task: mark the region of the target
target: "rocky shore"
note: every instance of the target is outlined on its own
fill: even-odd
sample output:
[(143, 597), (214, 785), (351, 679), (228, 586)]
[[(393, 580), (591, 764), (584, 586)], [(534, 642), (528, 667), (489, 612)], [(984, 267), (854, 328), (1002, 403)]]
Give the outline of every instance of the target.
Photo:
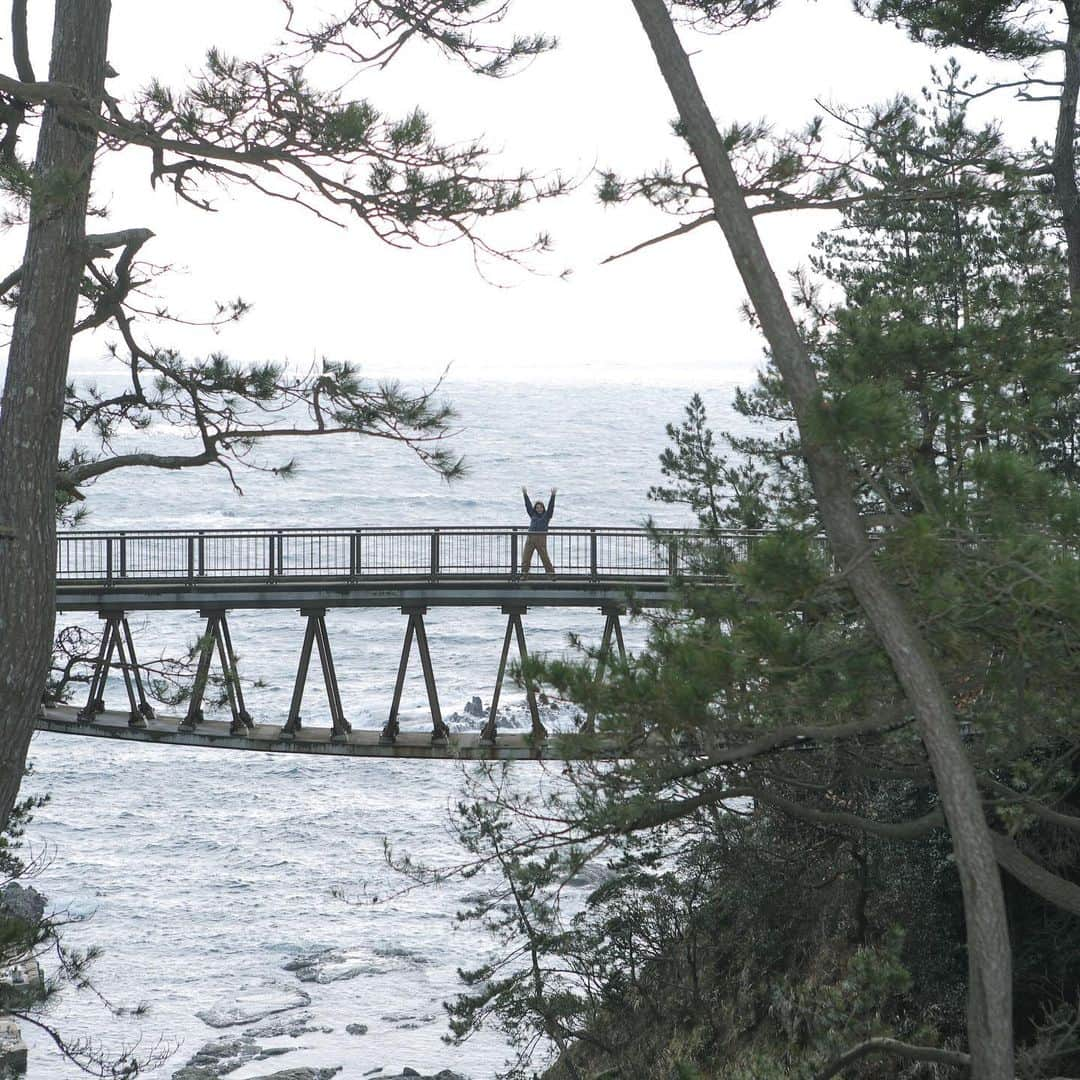
[[(305, 1051), (304, 1035), (333, 1035), (335, 1028), (317, 1022), (309, 992), (282, 982), (262, 981), (246, 984), (195, 1013), (210, 1029), (235, 1029), (204, 1043), (183, 1065), (171, 1074), (173, 1080), (221, 1080), (242, 1068), (261, 1062), (268, 1062)], [(323, 949), (297, 956), (281, 966), (300, 983), (320, 985), (383, 973), (382, 959), (393, 967), (408, 966), (418, 969), (430, 961), (404, 946), (388, 946), (375, 950), (376, 961), (362, 961), (342, 949)], [(367, 1068), (360, 1076), (374, 1080), (469, 1080), (466, 1076), (448, 1069), (427, 1074), (409, 1066), (386, 1066)], [(344, 1071), (345, 1064), (331, 1067), (298, 1066), (260, 1074), (251, 1080), (329, 1080)], [(380, 1015), (377, 1020), (398, 1030), (417, 1029), (436, 1020), (435, 1014), (403, 1012)], [(365, 1038), (371, 1029), (370, 1023), (358, 1021), (344, 1025), (344, 1033), (352, 1039)]]

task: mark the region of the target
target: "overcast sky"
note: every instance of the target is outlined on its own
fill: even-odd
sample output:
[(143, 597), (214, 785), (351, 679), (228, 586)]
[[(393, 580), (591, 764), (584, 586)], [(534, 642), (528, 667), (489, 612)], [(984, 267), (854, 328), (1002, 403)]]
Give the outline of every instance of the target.
[[(551, 233), (556, 249), (529, 274), (494, 271), (510, 287), (496, 288), (477, 275), (467, 246), (401, 252), (382, 245), (359, 223), (340, 230), (292, 208), (248, 194), (214, 193), (220, 213), (204, 214), (177, 200), (168, 187), (149, 190), (149, 152), (133, 148), (105, 162), (96, 180), (97, 199), (108, 209), (107, 227), (149, 226), (157, 234), (144, 256), (178, 268), (163, 288), (176, 308), (197, 317), (217, 298), (241, 295), (255, 306), (247, 319), (219, 334), (147, 327), (149, 339), (197, 353), (220, 349), (239, 359), (275, 359), (303, 365), (322, 355), (357, 361), (369, 374), (429, 378), (451, 363), (453, 379), (572, 383), (630, 382), (707, 387), (749, 380), (761, 359), (761, 341), (740, 319), (742, 293), (718, 229), (706, 229), (609, 266), (599, 265), (604, 256), (670, 227), (671, 220), (645, 207), (603, 208), (596, 203), (594, 166), (632, 173), (685, 156), (669, 129), (674, 112), (629, 0), (518, 0), (512, 27), (556, 34), (561, 47), (509, 80), (494, 81), (472, 76), (420, 45), (391, 71), (364, 73), (348, 89), (394, 115), (420, 104), (446, 139), (483, 135), (504, 172), (560, 170), (582, 181), (574, 195), (504, 219), (489, 234), (505, 242), (526, 242), (541, 230)], [(818, 110), (814, 98), (850, 105), (885, 100), (901, 90), (916, 92), (941, 56), (909, 42), (902, 33), (855, 16), (847, 2), (791, 3), (763, 24), (715, 37), (686, 34), (704, 87), (720, 123), (766, 117), (777, 129), (799, 126)], [(274, 0), (113, 0), (110, 60), (121, 76), (109, 84), (116, 96), (154, 75), (179, 88), (211, 44), (241, 56), (255, 56), (280, 32), (282, 7)], [(837, 221), (833, 214), (773, 215), (761, 228), (778, 267), (789, 270), (805, 260), (814, 234)], [(1045, 106), (1011, 106), (1004, 98), (986, 107), (1005, 111), (1016, 131), (1051, 132), (1052, 117)], [(77, 340), (78, 370), (102, 367), (105, 335)], [(47, 12), (31, 30), (39, 78), (48, 66)], [(17, 262), (23, 237), (12, 232), (3, 243), (7, 261)], [(296, 0), (297, 10), (333, 10), (333, 4)]]

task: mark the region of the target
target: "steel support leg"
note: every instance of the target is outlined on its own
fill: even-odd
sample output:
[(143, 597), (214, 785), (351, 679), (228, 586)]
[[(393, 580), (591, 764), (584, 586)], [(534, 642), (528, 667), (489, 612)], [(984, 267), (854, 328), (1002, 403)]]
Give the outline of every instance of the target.
[(204, 718), (202, 704), (209, 678), (211, 662), (217, 639), (216, 631), (216, 613), (200, 612), (200, 616), (207, 617), (207, 624), (199, 643), (199, 657), (192, 692), (185, 717), (178, 726), (180, 730), (193, 730)]
[(351, 726), (345, 718), (324, 615), (320, 613), (315, 619), (315, 636), (320, 658), (332, 721), (331, 739), (337, 741), (343, 740), (352, 731)]
[(288, 718), (281, 732), (283, 738), (292, 738), (302, 728), (301, 707), (311, 660), (313, 648), (317, 648), (331, 715), (331, 739), (335, 741), (344, 740), (351, 731), (351, 726), (345, 719), (331, 648), (325, 622), (325, 608), (301, 609), (301, 615), (308, 619)]
[[(146, 727), (146, 715), (153, 715), (145, 695), (138, 669), (129, 625), (124, 612), (102, 613), (98, 615), (105, 623), (98, 655), (95, 662), (86, 706), (79, 713), (77, 719), (83, 722), (91, 722), (96, 714), (105, 710), (105, 694), (110, 669), (114, 666), (120, 667), (129, 704), (129, 725), (135, 727)], [(115, 653), (116, 664), (112, 661)]]
[(404, 642), (395, 684), (389, 717), (381, 733), (380, 742), (387, 743), (393, 743), (400, 731), (398, 716), (411, 650), (414, 633), (414, 622), (411, 613), (408, 620)]
[(423, 618), (427, 608), (402, 608), (402, 613), (408, 616), (408, 620), (389, 717), (380, 737), (380, 741), (385, 744), (392, 744), (400, 733), (399, 712), (414, 636), (417, 642), (433, 724), (432, 742), (446, 741), (449, 736), (449, 730), (442, 717), (426, 630)]
[(541, 721), (534, 688), (527, 671), (528, 663), (528, 656), (522, 619), (520, 609), (510, 615), (516, 635), (522, 668), (527, 700), (531, 721), (531, 734), (534, 739), (545, 739), (548, 733)]
[(300, 711), (306, 680), (309, 668), (315, 632), (315, 628), (313, 620), (309, 618), (306, 625), (304, 638), (288, 717), (281, 733), (283, 737), (292, 737), (302, 727)]
[(514, 609), (504, 607), (502, 612), (508, 616), (506, 631), (502, 648), (496, 683), (493, 692), (488, 719), (480, 735), (480, 741), (495, 742), (497, 735), (497, 712), (512, 639), (514, 635)]
[(213, 634), (225, 685), (226, 693), (231, 715), (230, 734), (244, 734), (248, 729), (241, 717), (237, 693), (239, 681), (233, 666), (233, 660), (226, 648), (224, 636), (220, 631), (224, 615), (214, 621)]
[(450, 732), (442, 717), (426, 630), (422, 609), (415, 612), (416, 634), (433, 725), (432, 742), (448, 740)]
[(104, 685), (108, 670), (108, 660), (111, 656), (111, 625), (107, 623), (100, 642), (98, 655), (93, 668), (87, 702), (84, 708), (78, 713), (77, 718), (79, 722), (87, 722), (92, 721), (96, 713), (104, 709)]
[(234, 726), (240, 726), (249, 730), (254, 729), (253, 718), (247, 710), (244, 700), (241, 682), (239, 678), (237, 658), (233, 647), (226, 614), (223, 610), (219, 622), (219, 629), (221, 641), (224, 646), (224, 651), (229, 660), (229, 671), (232, 676), (232, 685), (235, 693)]
[[(612, 637), (615, 637), (621, 660), (625, 663), (626, 653), (620, 619), (620, 608), (600, 608), (601, 612), (606, 616), (605, 625), (594, 678), (594, 685), (598, 687), (604, 677), (605, 669), (610, 658)], [(596, 711), (594, 706), (589, 711), (581, 730), (590, 734), (595, 731), (595, 719)]]
[(136, 697), (131, 667), (131, 659), (126, 651), (120, 625), (120, 619), (112, 620), (115, 646), (129, 704), (129, 727), (146, 728), (146, 720), (139, 709), (139, 704)]
[(199, 658), (191, 696), (187, 713), (180, 726), (182, 730), (193, 730), (204, 718), (202, 706), (209, 679), (214, 653), (217, 653), (231, 713), (230, 734), (243, 734), (254, 727), (253, 722), (245, 707), (238, 670), (237, 658), (233, 649), (225, 610), (213, 609), (200, 611), (200, 617), (207, 619), (205, 631), (200, 640)]
[(132, 634), (126, 615), (121, 618), (121, 623), (129, 659), (138, 697), (138, 710), (145, 719), (155, 719), (155, 713), (147, 698), (138, 664)]

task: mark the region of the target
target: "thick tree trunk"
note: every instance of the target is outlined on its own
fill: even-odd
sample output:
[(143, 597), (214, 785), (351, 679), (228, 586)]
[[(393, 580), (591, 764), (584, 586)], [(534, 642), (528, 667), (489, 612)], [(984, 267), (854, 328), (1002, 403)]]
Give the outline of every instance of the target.
[(1065, 5), (1068, 22), (1066, 38), (1062, 44), (1064, 63), (1062, 90), (1060, 95), (1051, 168), (1054, 184), (1054, 198), (1061, 217), (1066, 246), (1069, 289), (1074, 312), (1080, 308), (1080, 193), (1077, 181), (1075, 156), (1077, 107), (1080, 94), (1080, 2), (1069, 0)]
[[(0, 413), (0, 523), (13, 529), (13, 536), (0, 539), (0, 825), (6, 822), (18, 792), (27, 751), (47, 674), (54, 632), (55, 490), (65, 384), (83, 262), (86, 213), (97, 133), (76, 127), (48, 105), (43, 114), (35, 162), (35, 181), (19, 299), (9, 351), (7, 372)], [(56, 0), (50, 79), (72, 86), (91, 103), (101, 102), (111, 0)]]
[(633, 0), (708, 186), (716, 214), (795, 409), (802, 445), (822, 518), (834, 554), (889, 658), (918, 722), (951, 834), (964, 899), (969, 965), (968, 1033), (975, 1080), (1011, 1080), (1014, 1074), (1011, 991), (1011, 951), (1000, 875), (973, 768), (965, 753), (949, 700), (926, 644), (900, 597), (876, 567), (858, 512), (850, 472), (841, 453), (822, 435), (822, 401), (811, 360), (750, 216), (719, 134), (663, 0)]

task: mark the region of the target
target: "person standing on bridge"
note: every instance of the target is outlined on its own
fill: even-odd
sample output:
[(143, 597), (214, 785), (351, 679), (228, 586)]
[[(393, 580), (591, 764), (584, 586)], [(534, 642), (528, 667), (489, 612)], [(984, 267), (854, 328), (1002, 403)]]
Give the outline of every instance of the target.
[(553, 576), (555, 571), (547, 550), (547, 532), (555, 507), (556, 489), (552, 488), (547, 506), (540, 500), (532, 503), (526, 489), (523, 485), (522, 491), (524, 498), (526, 510), (530, 520), (529, 533), (524, 549), (522, 564), (522, 576), (528, 576), (534, 552), (539, 556), (547, 573)]

